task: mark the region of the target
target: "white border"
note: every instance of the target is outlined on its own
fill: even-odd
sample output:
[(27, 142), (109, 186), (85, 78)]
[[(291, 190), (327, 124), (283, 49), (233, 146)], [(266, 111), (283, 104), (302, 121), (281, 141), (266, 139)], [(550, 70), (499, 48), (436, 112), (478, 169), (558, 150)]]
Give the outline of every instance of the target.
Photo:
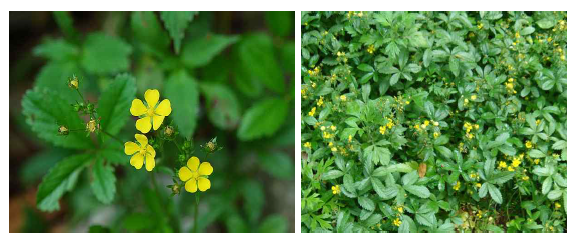
[[(431, 1), (427, 0), (409, 1), (371, 1), (363, 0), (309, 1), (303, 0), (287, 1), (142, 1), (138, 2), (105, 0), (93, 2), (76, 1), (5, 1), (1, 4), (5, 9), (22, 11), (29, 10), (39, 11), (45, 10), (164, 10), (239, 11), (262, 11), (275, 10), (296, 11), (295, 41), (296, 45), (296, 70), (295, 79), (296, 91), (299, 91), (301, 82), (300, 71), (300, 49), (301, 45), (300, 26), (300, 10), (321, 10), (495, 10), (499, 9), (522, 10), (569, 10), (572, 40), (582, 40), (582, 13), (572, 1), (502, 1), (498, 0), (482, 1)], [(40, 242), (45, 243), (100, 243), (112, 241), (116, 243), (138, 242), (193, 242), (210, 243), (214, 242), (257, 243), (296, 243), (304, 241), (311, 243), (355, 243), (375, 241), (385, 242), (436, 243), (470, 242), (474, 243), (515, 242), (548, 243), (569, 240), (573, 242), (581, 232), (582, 213), (579, 209), (583, 197), (579, 193), (582, 186), (583, 156), (573, 153), (584, 144), (577, 139), (584, 135), (582, 126), (578, 122), (569, 130), (571, 159), (570, 171), (572, 175), (569, 179), (571, 192), (569, 202), (571, 207), (569, 223), (569, 234), (529, 234), (513, 235), (489, 234), (486, 239), (485, 236), (457, 234), (290, 234), (204, 234), (195, 236), (191, 234), (166, 235), (162, 234), (97, 234), (93, 237), (83, 236), (75, 234), (9, 234), (1, 239), (6, 243)], [(296, 143), (295, 148), (296, 172), (295, 187), (295, 232), (300, 233), (300, 200), (301, 196), (300, 173), (300, 93), (296, 92), (295, 107), (296, 114), (295, 121)], [(571, 72), (569, 104), (584, 104), (584, 96), (579, 95), (584, 92), (581, 72)], [(9, 77), (9, 57), (8, 42), (9, 14), (6, 10), (3, 31), (4, 77)], [(580, 60), (582, 56), (582, 47), (577, 43), (569, 48), (573, 58), (569, 64), (570, 70), (579, 71), (583, 64)], [(3, 205), (5, 220), (2, 225), (7, 234), (9, 223), (8, 190), (9, 170), (5, 169), (4, 186), (3, 191), (5, 198)], [(3, 137), (2, 148), (5, 158), (9, 156), (8, 114), (4, 113), (4, 118), (0, 121)], [(2, 111), (8, 111), (9, 103), (8, 89), (3, 89)], [(574, 110), (569, 116), (574, 121), (583, 121), (584, 113)], [(3, 167), (8, 167), (8, 159)], [(4, 86), (8, 83), (5, 79)]]

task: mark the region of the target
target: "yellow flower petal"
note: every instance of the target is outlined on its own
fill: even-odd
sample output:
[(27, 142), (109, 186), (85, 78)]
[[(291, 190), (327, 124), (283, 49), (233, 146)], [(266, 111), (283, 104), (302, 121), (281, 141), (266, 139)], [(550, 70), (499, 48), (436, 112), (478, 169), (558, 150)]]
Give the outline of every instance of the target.
[(149, 108), (151, 108), (155, 107), (159, 99), (159, 94), (158, 90), (154, 89), (148, 89), (145, 93), (145, 100), (147, 101)]
[(197, 181), (199, 190), (201, 190), (203, 192), (207, 190), (211, 187), (211, 183), (209, 179), (201, 177), (199, 177)]
[(183, 166), (184, 167), (181, 167), (178, 173), (180, 180), (184, 182), (187, 181), (192, 178), (193, 174), (192, 173), (188, 168)]
[(162, 116), (169, 116), (172, 110), (170, 101), (168, 99), (164, 99), (157, 107), (155, 110), (155, 113)]
[(185, 190), (188, 192), (193, 193), (197, 191), (197, 180), (193, 178), (190, 179), (190, 180), (186, 182), (185, 186)]
[(126, 155), (132, 155), (136, 153), (136, 152), (140, 150), (140, 146), (133, 142), (127, 142), (123, 145), (125, 146), (124, 151)]
[(199, 157), (192, 157), (190, 158), (187, 163), (187, 166), (191, 171), (196, 172), (197, 172), (200, 162), (198, 158)]
[(199, 174), (202, 175), (209, 175), (213, 172), (213, 168), (210, 163), (206, 162), (203, 162), (199, 167)]
[(138, 99), (134, 99), (131, 106), (130, 111), (133, 116), (139, 116), (144, 114), (147, 113), (147, 109), (143, 102), (142, 101)]
[(143, 167), (144, 160), (144, 156), (139, 153), (138, 153), (133, 156), (132, 157), (130, 160), (131, 165), (135, 167), (137, 169), (141, 169), (142, 165)]
[(155, 161), (153, 156), (151, 155), (146, 155), (146, 170), (148, 171), (152, 171), (152, 170), (155, 166)]
[(165, 117), (163, 116), (154, 115), (153, 118), (153, 129), (156, 130), (158, 129), (163, 122), (163, 121)]
[(137, 130), (138, 130), (143, 133), (147, 133), (149, 132), (151, 128), (150, 117), (143, 117), (145, 118), (138, 119), (136, 122), (136, 126)]
[(146, 147), (147, 144), (148, 146), (148, 140), (146, 136), (142, 134), (135, 134), (135, 139), (139, 142), (141, 147)]
[(152, 156), (153, 157), (157, 156), (156, 155), (156, 152), (152, 146), (150, 145), (148, 145), (146, 149), (146, 152)]

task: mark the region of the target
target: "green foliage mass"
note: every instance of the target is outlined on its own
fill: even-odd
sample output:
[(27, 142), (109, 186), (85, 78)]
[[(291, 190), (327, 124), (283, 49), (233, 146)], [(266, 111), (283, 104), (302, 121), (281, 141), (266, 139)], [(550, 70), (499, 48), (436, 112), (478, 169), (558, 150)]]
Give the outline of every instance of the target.
[(302, 189), (302, 232), (567, 232), (567, 12), (358, 12), (302, 12), (302, 83), (301, 87)]

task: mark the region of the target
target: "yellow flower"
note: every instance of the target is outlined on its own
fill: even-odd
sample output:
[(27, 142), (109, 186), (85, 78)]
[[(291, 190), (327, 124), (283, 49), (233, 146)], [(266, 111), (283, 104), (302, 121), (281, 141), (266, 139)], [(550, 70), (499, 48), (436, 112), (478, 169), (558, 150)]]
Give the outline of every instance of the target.
[(393, 221), (393, 225), (396, 225), (394, 226), (399, 227), (401, 224), (402, 223), (400, 219), (398, 218), (397, 218)]
[(430, 122), (427, 120), (425, 120), (424, 123), (425, 126), (428, 126)]
[(336, 126), (333, 125), (329, 128), (333, 131), (337, 130), (336, 129)]
[(336, 147), (332, 147), (331, 150), (332, 152), (336, 152), (337, 150), (337, 148)]
[(521, 178), (525, 181), (529, 180), (529, 177), (528, 176), (524, 176)]
[(438, 122), (434, 122), (433, 125), (437, 127), (438, 125), (439, 127), (439, 123)]
[(506, 162), (502, 161), (500, 161), (499, 164), (498, 168), (501, 169), (507, 168), (507, 166)]
[(516, 38), (520, 38), (520, 36), (519, 32), (516, 32), (515, 35)]
[(304, 147), (309, 148), (311, 148), (311, 143), (309, 142), (305, 142), (304, 145)]
[(352, 137), (353, 136), (349, 135), (348, 140), (348, 142), (351, 142), (352, 141)]
[(477, 27), (478, 29), (482, 29), (483, 28), (483, 24), (481, 23), (479, 23)]
[(532, 148), (532, 142), (530, 141), (529, 141), (525, 142), (526, 149), (527, 148), (529, 148), (527, 149)]
[(180, 168), (178, 175), (181, 181), (186, 182), (185, 186), (185, 190), (192, 193), (196, 192), (198, 189), (203, 192), (207, 190), (211, 187), (211, 182), (207, 177), (212, 174), (213, 168), (210, 163), (204, 161), (201, 165), (198, 158), (193, 156), (187, 161), (187, 165)]
[(481, 183), (477, 183), (474, 185), (478, 188), (479, 188), (483, 185)]
[(386, 126), (380, 126), (379, 129), (380, 134), (384, 135), (386, 131)]
[(540, 160), (541, 159), (535, 159), (534, 162), (535, 164), (539, 164)]
[(476, 95), (472, 95), (471, 97), (471, 101), (472, 99), (473, 101), (477, 99), (477, 96)]
[(479, 125), (477, 124), (475, 124), (474, 127), (477, 131), (479, 129)]
[(131, 106), (130, 111), (133, 116), (140, 116), (141, 118), (136, 121), (136, 128), (143, 133), (148, 133), (152, 127), (155, 131), (160, 127), (163, 122), (164, 118), (170, 114), (172, 110), (170, 101), (166, 99), (159, 103), (159, 94), (158, 90), (154, 89), (150, 89), (146, 91), (144, 96), (147, 103), (146, 107), (140, 99), (134, 99)]
[(403, 207), (401, 207), (401, 206), (397, 208), (398, 212), (403, 213), (404, 212)]
[(338, 185), (334, 185), (336, 186), (332, 186), (332, 190), (333, 194), (339, 194), (340, 192), (340, 186)]
[(457, 181), (456, 185), (452, 188), (456, 191), (458, 191), (460, 189), (461, 185), (460, 181)]
[(341, 95), (340, 97), (341, 101), (346, 101), (346, 96), (345, 95)]
[(515, 158), (514, 158), (512, 162), (512, 166), (516, 168), (517, 167), (521, 164), (521, 161), (519, 159)]
[(141, 169), (145, 162), (147, 171), (151, 171), (155, 166), (155, 160), (156, 152), (152, 146), (148, 144), (148, 140), (146, 136), (142, 134), (135, 134), (135, 138), (140, 145), (134, 142), (126, 142), (124, 151), (126, 155), (133, 155), (130, 160), (130, 164), (137, 169)]
[(508, 166), (508, 171), (512, 172), (516, 170), (511, 166)]
[(434, 138), (440, 137), (439, 136), (440, 134), (438, 132), (434, 132), (433, 134)]
[(307, 114), (310, 116), (314, 116), (316, 111), (316, 107), (313, 107), (309, 113)]
[(373, 53), (375, 49), (373, 45), (371, 45), (367, 48), (367, 52), (371, 54)]
[(322, 126), (320, 127), (321, 131), (323, 131), (327, 128), (324, 126)]
[(320, 106), (318, 107), (322, 106), (323, 102), (323, 98), (321, 95), (317, 103), (317, 106)]
[(555, 208), (559, 209), (561, 207), (561, 203), (560, 205), (557, 201), (555, 204)]

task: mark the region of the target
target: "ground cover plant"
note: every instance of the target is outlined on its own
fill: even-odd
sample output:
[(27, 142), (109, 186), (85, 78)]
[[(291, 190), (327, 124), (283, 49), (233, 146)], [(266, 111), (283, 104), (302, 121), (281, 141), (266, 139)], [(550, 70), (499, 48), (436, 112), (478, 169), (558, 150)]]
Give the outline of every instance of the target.
[[(35, 44), (30, 56), (24, 55), (14, 64), (11, 60), (10, 103), (11, 107), (10, 158), (10, 232), (293, 232), (293, 181), (294, 173), (293, 158), (294, 130), (293, 99), (294, 41), (292, 12), (219, 12), (110, 12), (94, 13), (11, 13), (11, 23), (22, 20), (21, 15), (48, 20), (57, 27), (54, 32), (42, 32), (43, 40)], [(16, 39), (11, 25), (11, 43), (26, 43), (28, 39)], [(38, 74), (33, 66), (39, 60)]]
[(371, 12), (349, 11), (345, 12), (302, 12), (301, 140), (302, 145), (301, 208), (301, 232), (567, 232), (567, 12)]

